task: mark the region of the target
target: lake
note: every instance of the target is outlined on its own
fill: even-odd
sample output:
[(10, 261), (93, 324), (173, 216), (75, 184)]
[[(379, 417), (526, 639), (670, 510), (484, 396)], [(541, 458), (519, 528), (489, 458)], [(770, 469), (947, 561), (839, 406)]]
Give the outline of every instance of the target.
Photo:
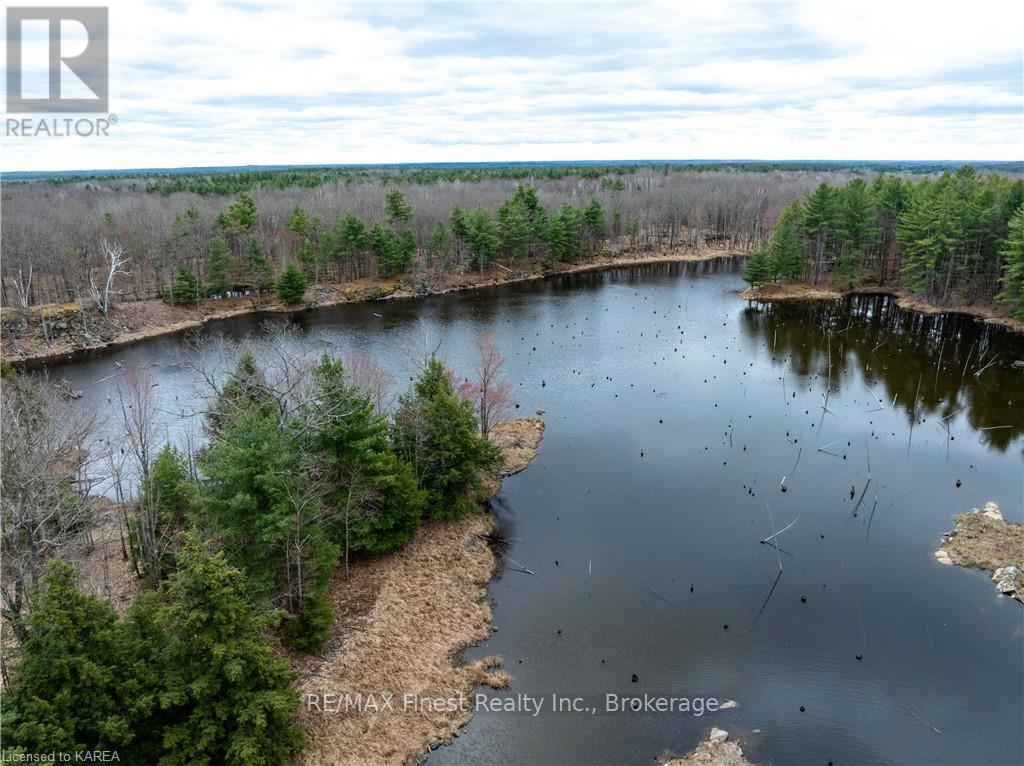
[[(501, 655), (513, 681), (507, 689), (480, 691), (489, 698), (546, 697), (542, 712), (478, 712), (454, 744), (429, 755), (430, 764), (651, 763), (666, 751), (688, 752), (716, 725), (740, 740), (749, 758), (762, 763), (1018, 764), (1024, 761), (1024, 608), (996, 592), (986, 573), (938, 565), (932, 555), (956, 514), (994, 500), (1010, 521), (1024, 522), (1024, 374), (1009, 363), (1024, 358), (1022, 337), (959, 315), (926, 316), (900, 311), (889, 296), (863, 296), (828, 302), (752, 305), (739, 299), (741, 263), (725, 260), (593, 272), (429, 298), (338, 306), (294, 315), (302, 334), (293, 341), (312, 351), (356, 349), (388, 367), (404, 389), (424, 348), (434, 347), (459, 374), (473, 375), (476, 336), (494, 331), (523, 416), (542, 408), (548, 430), (532, 467), (506, 480), (492, 507), (510, 557), (536, 575), (505, 567), (491, 585), (496, 633), (467, 656)], [(84, 393), (82, 403), (112, 417), (120, 363), (145, 367), (153, 377), (167, 437), (180, 441), (200, 435), (195, 375), (181, 359), (182, 338), (165, 337), (54, 371)], [(737, 707), (717, 712), (605, 712), (605, 694), (734, 700)], [(210, 329), (237, 338), (259, 331), (259, 317), (223, 320)], [(581, 698), (593, 711), (551, 712), (550, 695)]]

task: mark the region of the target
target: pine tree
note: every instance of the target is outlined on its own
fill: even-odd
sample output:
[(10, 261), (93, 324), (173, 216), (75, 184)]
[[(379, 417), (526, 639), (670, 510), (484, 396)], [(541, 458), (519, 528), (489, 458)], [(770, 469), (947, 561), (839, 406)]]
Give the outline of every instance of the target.
[(290, 686), (297, 675), (289, 669), (287, 661), (276, 656), (265, 632), (275, 618), (272, 613), (257, 613), (246, 597), (247, 581), (242, 571), (228, 563), (223, 552), (211, 553), (197, 535), (189, 536), (179, 554), (177, 571), (171, 578), (168, 589), (172, 602), (167, 618), (169, 638), (165, 653), (166, 679), (160, 702), (170, 720), (161, 740), (165, 752), (159, 763), (169, 766), (220, 763), (255, 766), (287, 763), (303, 744), (304, 736), (294, 719), (299, 707), (298, 693)]
[(500, 237), (498, 224), (484, 207), (478, 207), (465, 216), (465, 238), (471, 261), (483, 273), (486, 266), (497, 258)]
[(783, 279), (798, 279), (803, 272), (805, 251), (803, 225), (803, 207), (797, 199), (784, 211), (774, 232), (770, 249), (770, 266), (773, 277), (777, 276)]
[(198, 301), (200, 293), (199, 283), (192, 269), (186, 265), (182, 265), (178, 268), (169, 291), (169, 296), (172, 303), (192, 304)]
[(258, 218), (258, 214), (255, 202), (250, 193), (244, 191), (239, 193), (234, 202), (229, 206), (228, 210), (217, 217), (216, 222), (224, 232), (230, 235), (240, 235), (249, 232), (255, 224)]
[(469, 492), (480, 488), (483, 475), (495, 469), (501, 459), (500, 449), (480, 435), (472, 403), (456, 396), (445, 367), (435, 358), (431, 356), (416, 382), (411, 393), (401, 399), (393, 427), (393, 439), (397, 453), (413, 466), (419, 485), (426, 491), (427, 508), (434, 517), (454, 518), (475, 508)]
[(230, 254), (227, 244), (223, 238), (217, 237), (211, 241), (208, 252), (205, 272), (206, 276), (206, 291), (208, 296), (221, 296), (231, 287), (228, 276)]
[(852, 285), (864, 266), (865, 257), (877, 243), (879, 234), (876, 225), (876, 218), (874, 204), (870, 191), (863, 179), (855, 178), (839, 191), (837, 211), (838, 218), (837, 227), (842, 247), (834, 272), (836, 277)]
[(584, 210), (583, 216), (585, 225), (588, 243), (588, 249), (592, 254), (597, 248), (597, 244), (605, 237), (605, 222), (603, 209), (599, 202), (596, 198), (592, 198), (589, 204)]
[(1004, 264), (1004, 269), (1001, 284), (1002, 289), (997, 298), (1015, 318), (1024, 320), (1024, 206), (1020, 206), (1008, 223), (1008, 233), (1003, 243), (1001, 254)]
[(401, 273), (407, 269), (415, 253), (415, 237), (407, 230), (398, 235), (390, 226), (378, 223), (373, 226), (369, 233), (370, 246), (376, 257), (380, 274), (386, 277), (391, 277)]
[(303, 300), (307, 287), (306, 278), (298, 267), (290, 261), (284, 269), (276, 286), (278, 297), (282, 302), (289, 304), (297, 304)]
[(253, 238), (249, 240), (247, 248), (247, 271), (250, 284), (257, 294), (273, 287), (273, 269), (264, 254), (262, 248), (257, 239)]
[(768, 249), (764, 247), (758, 247), (749, 256), (745, 265), (744, 278), (748, 283), (755, 287), (768, 282), (772, 281), (773, 277), (770, 260), (770, 255)]
[[(333, 531), (333, 537), (342, 543), (347, 556), (348, 550), (381, 553), (408, 542), (418, 527), (424, 498), (418, 490), (410, 467), (395, 457), (388, 439), (388, 426), (386, 417), (377, 413), (371, 397), (351, 383), (342, 363), (325, 355), (313, 373), (313, 388), (310, 404), (310, 422), (315, 424), (312, 434), (312, 448), (320, 457), (331, 482), (327, 502), (346, 511), (339, 520), (341, 526)], [(362, 497), (366, 500), (357, 508), (349, 508), (352, 497)]]
[(825, 269), (825, 261), (826, 247), (835, 237), (837, 211), (835, 191), (823, 181), (808, 198), (804, 211), (804, 226), (811, 252), (811, 267), (809, 271), (815, 284), (820, 281)]
[(398, 226), (406, 224), (410, 221), (412, 213), (412, 208), (407, 202), (404, 193), (399, 189), (392, 189), (386, 193), (386, 214), (389, 222), (394, 226)]
[(498, 211), (499, 248), (503, 255), (512, 260), (517, 260), (526, 256), (529, 250), (531, 233), (527, 210), (523, 204), (513, 196), (503, 202)]
[(232, 416), (241, 411), (258, 410), (269, 413), (273, 411), (273, 402), (268, 393), (266, 380), (251, 351), (245, 350), (240, 354), (235, 368), (221, 389), (216, 399), (207, 411), (205, 419), (205, 428), (213, 436), (217, 438)]
[(438, 265), (444, 270), (452, 253), (453, 243), (453, 236), (446, 223), (442, 221), (437, 223), (431, 232), (427, 246), (428, 265)]
[(293, 209), (289, 217), (287, 227), (291, 232), (304, 237), (308, 232), (310, 223), (308, 215), (304, 209), (297, 205)]

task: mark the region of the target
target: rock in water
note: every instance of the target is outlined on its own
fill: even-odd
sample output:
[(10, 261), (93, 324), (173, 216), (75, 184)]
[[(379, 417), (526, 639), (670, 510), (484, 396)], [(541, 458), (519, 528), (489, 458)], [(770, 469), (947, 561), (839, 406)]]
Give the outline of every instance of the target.
[(949, 566), (954, 565), (950, 557), (947, 552), (943, 550), (939, 550), (934, 553), (934, 555), (938, 563)]
[(729, 736), (727, 731), (717, 728), (712, 728), (709, 738), (709, 741), (713, 743), (721, 743), (726, 741)]
[(1022, 600), (1022, 591), (1024, 591), (1024, 576), (1017, 567), (1010, 565), (1011, 566), (1001, 567), (995, 571), (992, 578), (999, 592), (1006, 595), (1014, 595), (1018, 600)]
[(989, 501), (991, 502), (986, 503), (983, 515), (997, 521), (1004, 521), (1004, 518), (999, 508), (996, 503)]

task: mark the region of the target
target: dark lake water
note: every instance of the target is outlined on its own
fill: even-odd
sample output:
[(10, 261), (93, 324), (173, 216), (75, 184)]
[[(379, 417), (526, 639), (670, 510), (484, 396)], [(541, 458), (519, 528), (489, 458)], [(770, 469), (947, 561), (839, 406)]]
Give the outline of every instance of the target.
[[(547, 429), (539, 456), (528, 470), (507, 480), (492, 509), (510, 543), (507, 554), (537, 575), (505, 569), (491, 586), (498, 632), (467, 655), (501, 654), (513, 683), (487, 697), (548, 697), (541, 715), (479, 711), (455, 743), (430, 755), (430, 764), (647, 764), (666, 751), (687, 752), (716, 725), (740, 740), (752, 761), (780, 764), (1019, 764), (1024, 762), (1024, 608), (996, 593), (986, 574), (938, 565), (932, 554), (956, 514), (995, 500), (1009, 520), (1024, 522), (1024, 374), (1008, 365), (1024, 356), (1021, 337), (957, 316), (926, 317), (901, 311), (886, 297), (768, 306), (748, 305), (733, 294), (742, 286), (737, 263), (719, 262), (627, 268), (424, 299), (337, 307), (297, 316), (309, 349), (358, 350), (387, 366), (405, 386), (426, 333), (455, 370), (472, 373), (475, 336), (492, 329), (509, 359), (507, 371), (524, 415), (543, 408)], [(85, 394), (82, 404), (107, 413), (118, 362), (146, 366), (156, 382), (168, 436), (180, 440), (198, 431), (193, 373), (179, 362), (180, 338), (164, 338), (58, 371)], [(735, 709), (706, 714), (603, 711), (606, 693), (736, 700)], [(551, 713), (550, 694), (583, 698), (591, 712)], [(258, 319), (223, 322), (217, 330), (239, 337), (258, 330)], [(773, 548), (759, 541), (796, 520)]]

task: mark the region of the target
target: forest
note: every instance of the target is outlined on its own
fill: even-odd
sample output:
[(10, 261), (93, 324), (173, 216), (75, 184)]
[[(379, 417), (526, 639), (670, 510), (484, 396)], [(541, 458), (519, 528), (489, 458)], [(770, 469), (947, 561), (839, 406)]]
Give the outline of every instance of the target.
[(1011, 222), (1024, 197), (1024, 181), (1014, 175), (981, 172), (967, 165), (942, 175), (877, 173), (868, 167), (783, 169), (770, 165), (666, 165), (430, 166), (395, 169), (288, 169), (227, 173), (187, 173), (142, 177), (76, 177), (22, 182), (5, 187), (1, 303), (9, 307), (94, 304), (105, 313), (111, 303), (158, 298), (186, 304), (226, 295), (257, 295), (276, 290), (285, 302), (301, 302), (308, 285), (404, 275), (421, 284), (445, 274), (537, 263), (573, 262), (604, 252), (716, 248), (752, 255), (749, 276), (753, 284), (782, 278), (849, 286), (865, 282), (902, 287), (936, 305), (1000, 302), (1011, 312), (1020, 312), (1020, 223)]
[[(95, 422), (46, 381), (4, 369), (2, 468), (4, 500), (2, 617), (12, 637), (4, 654), (3, 728), (5, 757), (34, 752), (116, 750), (122, 762), (174, 764), (269, 764), (285, 762), (302, 747), (303, 733), (294, 720), (299, 702), (289, 661), (281, 652), (315, 652), (323, 645), (334, 619), (327, 587), (339, 566), (348, 575), (350, 557), (381, 554), (409, 542), (422, 522), (479, 512), (482, 482), (494, 474), (503, 455), (487, 432), (513, 408), (502, 374), (504, 358), (489, 335), (479, 338), (479, 381), (461, 380), (430, 353), (407, 392), (394, 400), (388, 374), (368, 358), (317, 357), (290, 350), (288, 327), (269, 327), (276, 351), (259, 364), (249, 347), (218, 340), (218, 362), (194, 368), (207, 393), (201, 449), (157, 442), (152, 380), (143, 369), (126, 369), (116, 397), (125, 442), (104, 452), (92, 437)], [(79, 590), (77, 566), (85, 565), (81, 547), (106, 500), (98, 493), (98, 474), (115, 500), (124, 556), (130, 559), (139, 592), (120, 615), (109, 601)]]
[[(138, 300), (167, 296), (182, 268), (203, 284), (202, 295), (255, 291), (271, 285), (291, 262), (297, 264), (310, 284), (403, 273), (422, 280), (496, 264), (578, 259), (603, 248), (641, 250), (716, 247), (744, 253), (767, 236), (784, 207), (823, 181), (856, 177), (857, 171), (709, 169), (690, 173), (667, 166), (555, 166), (548, 168), (510, 166), (502, 169), (414, 169), (386, 174), (348, 171), (344, 178), (286, 170), (255, 173), (256, 178), (227, 174), (36, 181), (5, 185), (1, 303), (9, 307)], [(186, 283), (177, 298), (192, 294)]]
[(856, 177), (841, 187), (823, 183), (803, 199), (794, 200), (782, 214), (769, 241), (751, 253), (746, 268), (746, 280), (755, 286), (778, 280), (802, 280), (818, 286), (824, 282), (849, 288), (864, 283), (899, 286), (933, 305), (970, 305), (997, 302), (1012, 316), (1024, 320), (1024, 181), (994, 174), (982, 175), (967, 166), (954, 173), (913, 181), (894, 176), (880, 176), (871, 183)]

